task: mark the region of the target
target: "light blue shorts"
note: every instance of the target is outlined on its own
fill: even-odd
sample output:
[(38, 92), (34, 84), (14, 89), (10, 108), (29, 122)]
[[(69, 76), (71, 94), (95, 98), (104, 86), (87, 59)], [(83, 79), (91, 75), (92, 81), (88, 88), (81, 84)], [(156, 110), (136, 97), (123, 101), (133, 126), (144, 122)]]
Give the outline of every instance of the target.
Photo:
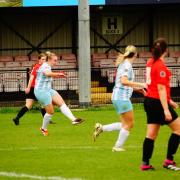
[(56, 95), (57, 93), (58, 92), (52, 89), (48, 90), (49, 91), (44, 90), (34, 89), (34, 93), (37, 99), (42, 106), (46, 106), (52, 103), (52, 97)]
[(132, 104), (130, 100), (124, 100), (126, 101), (120, 100), (112, 100), (114, 106), (117, 113), (120, 114), (127, 112), (132, 110), (133, 108)]

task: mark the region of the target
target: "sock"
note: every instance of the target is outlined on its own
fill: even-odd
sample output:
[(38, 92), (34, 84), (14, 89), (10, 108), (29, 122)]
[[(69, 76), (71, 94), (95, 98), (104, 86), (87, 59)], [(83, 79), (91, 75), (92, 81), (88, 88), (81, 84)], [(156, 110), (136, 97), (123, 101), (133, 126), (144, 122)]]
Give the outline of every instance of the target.
[(51, 120), (52, 115), (47, 113), (44, 115), (42, 127), (42, 129), (46, 130), (47, 129), (47, 125), (48, 125), (50, 120)]
[(151, 157), (153, 152), (154, 146), (154, 140), (153, 140), (149, 138), (145, 138), (144, 140), (143, 147), (143, 158), (142, 158), (144, 166), (145, 165), (149, 165), (149, 160)]
[(60, 108), (61, 112), (68, 118), (72, 121), (74, 121), (76, 119), (66, 104), (63, 104)]
[(116, 142), (115, 147), (122, 147), (129, 135), (129, 131), (123, 128), (120, 130), (120, 131), (118, 139)]
[(45, 117), (43, 116), (47, 113), (46, 112), (45, 108), (41, 108), (41, 113), (43, 117)]
[(168, 142), (168, 148), (167, 155), (167, 159), (172, 160), (173, 160), (173, 157), (177, 150), (180, 142), (180, 136), (176, 134), (171, 134), (171, 135)]
[(109, 124), (107, 125), (103, 125), (102, 129), (104, 130), (102, 131), (116, 131), (116, 130), (120, 131), (121, 129), (122, 123), (118, 122), (116, 123)]
[(16, 119), (20, 119), (29, 109), (25, 106), (22, 108), (21, 109), (18, 113), (16, 117)]

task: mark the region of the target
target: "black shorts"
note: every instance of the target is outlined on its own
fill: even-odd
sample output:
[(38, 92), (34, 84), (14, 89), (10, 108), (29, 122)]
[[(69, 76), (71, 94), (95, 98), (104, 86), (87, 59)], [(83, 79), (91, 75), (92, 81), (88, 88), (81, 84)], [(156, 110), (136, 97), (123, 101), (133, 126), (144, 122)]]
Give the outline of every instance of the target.
[(146, 97), (144, 103), (144, 107), (147, 117), (147, 124), (159, 124), (161, 125), (168, 124), (177, 119), (178, 115), (177, 114), (172, 107), (168, 104), (169, 110), (171, 114), (172, 118), (172, 120), (170, 121), (166, 121), (165, 118), (164, 112), (163, 108), (159, 99), (152, 98)]
[(34, 93), (34, 89), (35, 88), (31, 87), (30, 92), (28, 94), (24, 94), (26, 95), (26, 99), (32, 99), (37, 101), (37, 100)]

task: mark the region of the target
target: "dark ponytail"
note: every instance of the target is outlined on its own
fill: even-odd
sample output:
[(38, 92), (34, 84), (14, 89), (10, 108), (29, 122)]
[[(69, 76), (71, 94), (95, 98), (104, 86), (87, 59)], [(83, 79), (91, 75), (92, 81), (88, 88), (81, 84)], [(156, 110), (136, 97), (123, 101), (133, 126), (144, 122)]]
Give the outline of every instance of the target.
[(152, 52), (154, 60), (154, 61), (158, 60), (161, 56), (166, 50), (167, 48), (167, 44), (165, 39), (163, 38), (158, 38), (154, 43), (153, 45)]

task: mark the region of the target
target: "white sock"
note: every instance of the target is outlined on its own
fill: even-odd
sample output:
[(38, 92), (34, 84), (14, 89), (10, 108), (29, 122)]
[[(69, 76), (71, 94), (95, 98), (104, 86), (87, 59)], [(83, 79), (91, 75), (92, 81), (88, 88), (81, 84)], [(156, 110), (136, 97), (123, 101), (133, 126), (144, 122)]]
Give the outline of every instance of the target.
[(114, 123), (105, 125), (104, 124), (102, 128), (103, 130), (104, 131), (118, 131), (116, 130), (120, 131), (122, 126), (122, 123), (118, 122)]
[(116, 142), (115, 147), (122, 147), (124, 144), (129, 135), (129, 131), (123, 128), (120, 130), (119, 136)]
[(77, 118), (75, 118), (71, 111), (66, 104), (63, 104), (60, 108), (61, 112), (68, 118), (72, 121), (73, 121)]
[(43, 130), (44, 128), (46, 130), (47, 129), (47, 125), (48, 125), (50, 120), (51, 120), (52, 115), (47, 113), (44, 115), (42, 127)]

